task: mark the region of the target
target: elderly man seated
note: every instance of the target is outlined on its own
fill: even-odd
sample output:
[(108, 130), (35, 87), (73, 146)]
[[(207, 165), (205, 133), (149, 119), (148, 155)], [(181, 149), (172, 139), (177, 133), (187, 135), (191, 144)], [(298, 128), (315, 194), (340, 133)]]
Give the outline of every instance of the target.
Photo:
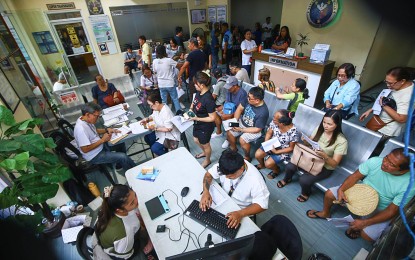
[(259, 87), (252, 87), (249, 91), (247, 100), (243, 100), (239, 105), (233, 117), (239, 121), (239, 127), (234, 127), (229, 131), (227, 133), (227, 140), (229, 141), (230, 147), (233, 151), (237, 150), (236, 145), (236, 138), (240, 136), (240, 143), (245, 155), (244, 158), (246, 160), (251, 161), (250, 152), (250, 143), (254, 141), (260, 137), (262, 129), (265, 128), (269, 114), (268, 108), (264, 100), (264, 90)]
[[(134, 162), (127, 154), (120, 152), (110, 152), (107, 142), (111, 140), (111, 135), (121, 131), (109, 128), (105, 129), (98, 129), (94, 126), (100, 115), (102, 110), (100, 106), (92, 102), (82, 105), (81, 111), (82, 115), (76, 122), (74, 130), (74, 135), (75, 139), (83, 158), (93, 164), (109, 164), (113, 163), (120, 164), (125, 171), (136, 166)], [(101, 133), (102, 137), (99, 136)]]
[[(344, 192), (359, 181), (363, 179), (363, 183), (369, 185), (377, 191), (379, 196), (379, 203), (376, 211), (366, 218), (360, 219), (356, 219), (351, 223), (349, 229), (345, 232), (349, 238), (354, 239), (360, 237), (372, 242), (377, 240), (380, 236), (382, 232), (389, 224), (392, 219), (398, 215), (399, 206), (402, 202), (403, 196), (407, 189), (410, 180), (409, 165), (409, 158), (404, 155), (402, 147), (391, 151), (385, 158), (377, 157), (371, 158), (359, 166), (357, 170), (345, 180), (341, 186), (331, 188), (325, 193), (324, 202), (324, 206), (322, 211), (308, 210), (306, 214), (309, 218), (318, 219), (330, 217), (330, 210), (335, 200), (348, 202)], [(415, 192), (414, 186), (409, 192), (407, 200), (403, 202), (405, 204), (414, 196)]]
[(203, 194), (200, 203), (200, 208), (204, 211), (208, 209), (212, 203), (212, 198), (210, 194), (209, 189), (213, 179), (219, 179), (222, 187), (228, 194), (241, 208), (241, 210), (230, 212), (225, 216), (229, 218), (227, 223), (229, 228), (236, 228), (243, 217), (254, 215), (260, 213), (268, 208), (269, 192), (261, 173), (250, 163), (244, 160), (242, 156), (237, 152), (230, 150), (225, 150), (219, 158), (219, 163), (214, 165), (207, 173), (206, 171), (203, 181)]

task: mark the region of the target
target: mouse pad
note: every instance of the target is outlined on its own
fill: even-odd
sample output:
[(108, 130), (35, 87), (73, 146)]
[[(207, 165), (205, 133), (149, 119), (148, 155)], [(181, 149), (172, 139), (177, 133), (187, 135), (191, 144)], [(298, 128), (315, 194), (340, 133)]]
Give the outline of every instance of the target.
[(165, 199), (163, 195), (160, 195), (146, 202), (145, 203), (147, 209), (152, 220), (153, 220), (166, 213), (170, 212), (169, 205), (168, 207), (167, 202)]

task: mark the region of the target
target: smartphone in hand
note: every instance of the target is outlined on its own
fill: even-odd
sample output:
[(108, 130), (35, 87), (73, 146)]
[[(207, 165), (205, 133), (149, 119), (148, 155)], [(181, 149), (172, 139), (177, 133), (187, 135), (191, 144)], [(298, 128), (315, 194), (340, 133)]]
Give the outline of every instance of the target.
[(239, 127), (239, 123), (237, 122), (230, 122), (229, 125), (229, 127)]

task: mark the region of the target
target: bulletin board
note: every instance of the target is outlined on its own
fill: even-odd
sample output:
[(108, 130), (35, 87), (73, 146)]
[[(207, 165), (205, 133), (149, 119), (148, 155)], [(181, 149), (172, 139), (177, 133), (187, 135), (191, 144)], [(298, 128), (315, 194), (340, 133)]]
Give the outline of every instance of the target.
[(106, 15), (95, 15), (89, 17), (94, 34), (95, 37), (100, 50), (101, 54), (114, 54), (118, 53), (114, 39), (114, 35), (110, 22), (109, 17)]

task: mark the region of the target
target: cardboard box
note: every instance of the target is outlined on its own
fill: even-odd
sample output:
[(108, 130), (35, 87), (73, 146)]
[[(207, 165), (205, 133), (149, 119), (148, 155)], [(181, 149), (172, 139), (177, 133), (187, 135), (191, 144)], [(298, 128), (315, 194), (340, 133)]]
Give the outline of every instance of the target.
[(90, 226), (92, 219), (92, 218), (86, 215), (78, 215), (73, 217), (69, 218), (66, 219), (62, 227), (61, 233), (62, 233), (63, 242), (66, 243), (75, 242), (77, 238), (77, 236), (80, 230), (84, 227)]

